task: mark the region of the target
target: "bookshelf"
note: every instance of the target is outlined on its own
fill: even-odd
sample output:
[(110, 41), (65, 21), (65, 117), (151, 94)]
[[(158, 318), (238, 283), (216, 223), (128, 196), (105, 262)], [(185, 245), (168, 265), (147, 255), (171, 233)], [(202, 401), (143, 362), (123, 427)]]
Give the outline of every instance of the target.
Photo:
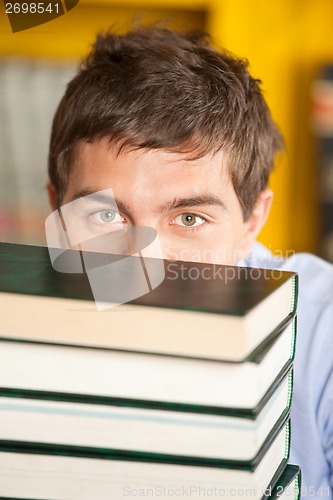
[(296, 6), (286, 0), (281, 0), (278, 5), (260, 0), (256, 0), (255, 4), (246, 0), (80, 0), (79, 4), (67, 14), (45, 25), (13, 35), (4, 12), (3, 4), (0, 5), (0, 19), (2, 27), (0, 34), (0, 57), (17, 56), (26, 56), (40, 59), (49, 58), (53, 61), (67, 59), (75, 62), (87, 52), (96, 32), (113, 24), (118, 26), (120, 31), (124, 31), (129, 27), (133, 17), (144, 22), (154, 22), (161, 18), (169, 19), (171, 27), (183, 29), (202, 28), (210, 32), (218, 44), (250, 60), (252, 73), (263, 81), (263, 90), (272, 112), (286, 139), (287, 154), (279, 161), (271, 183), (275, 196), (271, 216), (260, 237), (261, 241), (269, 247), (284, 252), (288, 250), (319, 252), (319, 226), (321, 222), (320, 208), (316, 195), (317, 172), (315, 165), (315, 140), (309, 126), (310, 116), (309, 96), (314, 69), (321, 61), (333, 59), (333, 43), (330, 20), (333, 16), (333, 3), (329, 0), (318, 2), (304, 2)]

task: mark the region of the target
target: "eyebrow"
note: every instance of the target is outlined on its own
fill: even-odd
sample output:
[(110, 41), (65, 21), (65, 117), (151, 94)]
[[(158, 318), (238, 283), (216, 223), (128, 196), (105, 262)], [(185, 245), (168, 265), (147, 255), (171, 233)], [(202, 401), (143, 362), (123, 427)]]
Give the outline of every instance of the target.
[(114, 208), (118, 209), (123, 212), (129, 213), (129, 209), (126, 204), (125, 204), (119, 200), (112, 196), (102, 193), (97, 190), (93, 188), (85, 188), (80, 190), (74, 194), (71, 201), (73, 201), (82, 198), (89, 197), (82, 201), (89, 203), (99, 203), (106, 204), (110, 205), (110, 203), (114, 203)]
[(170, 202), (165, 204), (159, 208), (161, 212), (169, 211), (173, 209), (184, 208), (189, 208), (199, 206), (216, 206), (226, 210), (226, 206), (223, 202), (218, 196), (211, 194), (202, 194), (184, 198), (176, 198)]
[[(188, 208), (202, 206), (215, 206), (227, 211), (227, 208), (223, 201), (216, 195), (209, 193), (182, 198), (176, 198), (162, 205), (158, 208), (158, 212), (163, 213), (180, 208)], [(119, 211), (126, 214), (131, 215), (130, 208), (123, 202), (104, 193), (99, 192), (92, 188), (85, 188), (75, 193), (71, 201), (89, 196), (87, 202), (103, 203), (107, 204), (114, 203)]]

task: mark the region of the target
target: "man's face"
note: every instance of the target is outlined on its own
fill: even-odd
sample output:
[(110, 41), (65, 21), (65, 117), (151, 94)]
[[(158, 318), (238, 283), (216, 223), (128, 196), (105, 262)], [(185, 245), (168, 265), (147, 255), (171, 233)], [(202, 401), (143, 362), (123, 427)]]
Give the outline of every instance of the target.
[[(207, 155), (197, 160), (189, 161), (181, 153), (171, 153), (161, 150), (124, 150), (117, 156), (117, 148), (104, 139), (93, 143), (79, 142), (76, 147), (75, 157), (64, 198), (61, 203), (65, 204), (83, 196), (107, 189), (112, 188), (119, 213), (114, 213), (114, 207), (103, 203), (89, 216), (89, 224), (93, 225), (99, 233), (121, 228), (123, 225), (153, 227), (157, 232), (162, 246), (164, 258), (171, 259), (226, 264), (232, 264), (245, 257), (267, 217), (272, 196), (269, 190), (263, 191), (257, 207), (248, 221), (244, 222), (240, 203), (234, 190), (222, 153)], [(49, 190), (51, 202), (54, 195), (50, 186)]]

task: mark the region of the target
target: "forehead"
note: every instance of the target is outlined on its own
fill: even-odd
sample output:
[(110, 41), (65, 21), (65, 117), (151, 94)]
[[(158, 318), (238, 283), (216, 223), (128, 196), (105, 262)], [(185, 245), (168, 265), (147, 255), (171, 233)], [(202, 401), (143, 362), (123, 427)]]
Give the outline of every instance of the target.
[(72, 160), (72, 169), (76, 175), (82, 176), (107, 174), (112, 176), (117, 173), (118, 169), (135, 168), (141, 170), (144, 168), (147, 176), (152, 175), (167, 175), (172, 171), (181, 173), (181, 170), (186, 169), (187, 174), (192, 176), (208, 174), (212, 175), (216, 174), (220, 176), (226, 173), (226, 156), (222, 151), (214, 155), (210, 153), (195, 159), (195, 153), (180, 152), (176, 152), (159, 149), (138, 149), (127, 147), (121, 150), (119, 145), (112, 142), (105, 138), (91, 142), (81, 140), (76, 143), (73, 149)]
[(67, 186), (66, 199), (73, 199), (78, 191), (85, 189), (99, 191), (108, 188), (112, 188), (118, 198), (134, 199), (143, 194), (150, 203), (161, 203), (166, 202), (173, 197), (179, 197), (202, 194), (202, 192), (214, 194), (225, 199), (232, 198), (235, 194), (227, 167), (225, 155), (221, 152), (214, 155), (208, 154), (197, 159), (191, 159), (184, 153), (153, 149), (124, 149), (119, 152), (119, 146), (112, 143), (106, 139), (90, 142), (79, 141), (74, 148), (72, 167)]

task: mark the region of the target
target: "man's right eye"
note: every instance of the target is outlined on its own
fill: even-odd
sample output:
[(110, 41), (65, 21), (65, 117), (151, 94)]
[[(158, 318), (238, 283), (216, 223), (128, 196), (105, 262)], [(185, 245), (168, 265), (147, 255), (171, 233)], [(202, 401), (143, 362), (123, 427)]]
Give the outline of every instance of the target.
[(90, 216), (93, 222), (100, 225), (114, 224), (116, 225), (125, 223), (125, 219), (117, 212), (113, 210), (109, 209), (107, 209), (103, 210), (95, 211), (94, 213), (90, 214)]

